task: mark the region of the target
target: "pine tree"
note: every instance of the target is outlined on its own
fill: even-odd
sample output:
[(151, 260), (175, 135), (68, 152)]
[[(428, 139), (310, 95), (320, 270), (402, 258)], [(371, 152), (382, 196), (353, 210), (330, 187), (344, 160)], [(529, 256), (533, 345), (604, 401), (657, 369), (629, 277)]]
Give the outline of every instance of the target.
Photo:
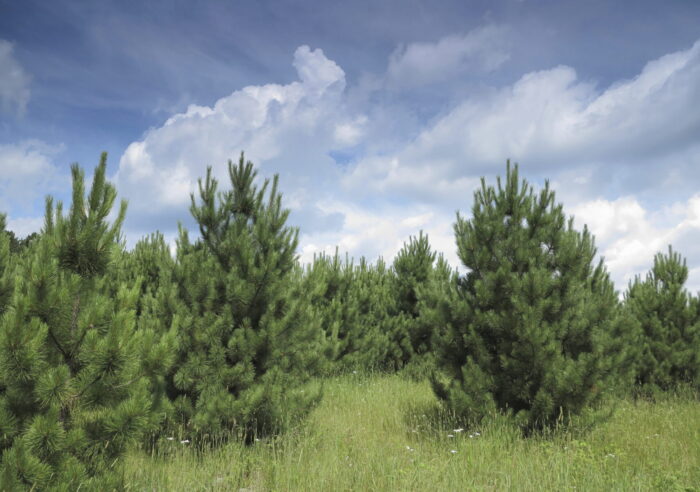
[(538, 196), (525, 180), (519, 182), (517, 165), (513, 169), (508, 162), (505, 185), (498, 178), (497, 190), (483, 182), (476, 194), (470, 221), (458, 215), (455, 230), (459, 256), (468, 273), (446, 292), (446, 300), (437, 304), (430, 318), (445, 323), (437, 340), (437, 363), (448, 379), (433, 378), (435, 391), (453, 410), (467, 418), (477, 419), (496, 411), (510, 412), (526, 430), (552, 425), (561, 415), (575, 414), (598, 400), (616, 377), (616, 373), (628, 356), (614, 340), (624, 338), (626, 325), (618, 320), (616, 295), (602, 261), (593, 267), (595, 251), (593, 239), (585, 227), (581, 233), (573, 229), (573, 219), (566, 220), (561, 204), (556, 206), (548, 182)]
[(223, 438), (232, 432), (245, 435), (247, 439), (282, 430), (290, 420), (308, 412), (321, 395), (305, 386), (311, 375), (317, 373), (322, 362), (323, 334), (303, 291), (298, 286), (296, 263), (297, 230), (285, 225), (290, 211), (282, 208), (277, 175), (270, 183), (267, 179), (259, 189), (255, 184), (256, 170), (242, 156), (237, 166), (229, 161), (230, 190), (217, 193), (218, 184), (209, 168), (205, 179), (199, 183), (199, 201), (192, 195), (191, 212), (199, 224), (201, 239), (192, 245), (186, 232), (182, 229), (178, 243), (177, 271), (180, 294), (188, 313), (179, 326), (177, 369), (173, 378), (176, 408), (186, 428), (200, 436), (208, 435)]
[(697, 304), (684, 287), (688, 277), (688, 270), (685, 260), (669, 246), (668, 254), (659, 253), (655, 256), (653, 267), (644, 280), (638, 276), (630, 284), (625, 296), (625, 307), (641, 328), (641, 349), (636, 370), (636, 382), (642, 391), (657, 389), (668, 390), (681, 383), (692, 384), (700, 388), (700, 323), (697, 314)]
[(44, 230), (17, 265), (16, 284), (10, 305), (0, 322), (0, 444), (2, 455), (0, 482), (8, 490), (23, 489), (44, 490), (48, 488), (103, 490), (119, 487), (118, 460), (129, 445), (138, 442), (145, 432), (158, 427), (161, 416), (153, 407), (149, 379), (143, 375), (142, 356), (146, 346), (144, 339), (134, 328), (134, 309), (139, 286), (120, 285), (115, 295), (106, 295), (108, 274), (114, 252), (119, 248), (119, 237), (127, 203), (122, 203), (114, 222), (110, 225), (106, 220), (116, 198), (116, 190), (105, 180), (106, 158), (104, 153), (95, 172), (89, 196), (84, 197), (84, 172), (76, 165), (72, 166), (73, 196), (70, 212), (65, 217), (60, 201), (54, 209), (52, 198), (47, 198)]
[(431, 250), (428, 238), (421, 230), (419, 236), (409, 238), (395, 258), (393, 264), (393, 269), (395, 273), (394, 291), (397, 301), (396, 307), (403, 326), (401, 329), (410, 337), (411, 349), (403, 354), (403, 364), (408, 363), (413, 356), (420, 356), (430, 353), (432, 349), (431, 342), (432, 331), (430, 325), (426, 324), (420, 317), (419, 304), (419, 291), (430, 281), (436, 256), (435, 252)]

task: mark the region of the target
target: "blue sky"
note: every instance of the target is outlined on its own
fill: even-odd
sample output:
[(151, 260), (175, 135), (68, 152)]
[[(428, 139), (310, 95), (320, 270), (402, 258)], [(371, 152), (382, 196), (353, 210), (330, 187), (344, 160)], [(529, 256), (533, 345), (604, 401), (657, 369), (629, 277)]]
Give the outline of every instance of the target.
[(109, 174), (130, 206), (124, 231), (129, 244), (157, 228), (172, 240), (179, 220), (194, 229), (188, 211), (189, 195), (209, 164), (224, 179), (227, 160), (244, 151), (266, 177), (278, 172), (292, 222), (301, 228), (300, 258), (339, 248), (355, 256), (391, 258), (410, 235), (426, 230), (434, 247), (457, 265), (452, 227), (456, 209), (468, 214), (480, 175), (493, 182), (509, 158), (520, 164), (522, 174), (537, 186), (549, 177), (567, 213), (592, 230), (618, 288), (650, 267), (654, 254), (671, 244), (689, 259), (691, 290), (700, 290), (700, 110), (700, 42), (700, 2), (688, 0), (618, 2), (525, 0), (473, 1), (205, 1), (137, 2), (0, 0), (0, 209), (8, 213), (9, 227), (22, 235), (40, 228), (45, 194), (66, 198), (70, 163), (77, 161), (90, 172), (104, 149), (109, 152)]

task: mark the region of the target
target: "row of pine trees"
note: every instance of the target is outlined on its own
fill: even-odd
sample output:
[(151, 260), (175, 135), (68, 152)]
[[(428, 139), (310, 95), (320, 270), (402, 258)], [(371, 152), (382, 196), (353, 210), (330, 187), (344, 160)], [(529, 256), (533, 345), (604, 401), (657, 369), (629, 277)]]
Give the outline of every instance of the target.
[(161, 233), (151, 234), (127, 251), (121, 233), (127, 203), (115, 207), (117, 191), (106, 179), (106, 157), (104, 153), (87, 191), (83, 171), (74, 164), (72, 201), (69, 210), (47, 198), (44, 229), (26, 240), (16, 240), (0, 215), (0, 479), (4, 489), (104, 490), (122, 487), (118, 460), (130, 446), (152, 444), (173, 435), (210, 445), (233, 437), (248, 441), (282, 431), (305, 416), (321, 400), (324, 376), (366, 369), (401, 371), (413, 378), (430, 378), (437, 397), (467, 425), (495, 413), (508, 413), (526, 432), (551, 427), (567, 417), (594, 407), (608, 394), (651, 394), (684, 385), (700, 388), (700, 300), (683, 288), (689, 271), (678, 252), (659, 253), (648, 276), (632, 281), (621, 301), (601, 259), (598, 263), (592, 235), (575, 229), (547, 183), (538, 193), (518, 175), (518, 167), (507, 166), (505, 179), (491, 186), (482, 179), (469, 219), (458, 214), (454, 229), (458, 253), (465, 273), (460, 274), (432, 250), (426, 235), (409, 238), (391, 264), (338, 255), (318, 255), (310, 265), (301, 265), (297, 257), (298, 230), (288, 225), (289, 210), (283, 207), (277, 179), (260, 181), (251, 162), (228, 163), (230, 183), (223, 190), (208, 170), (189, 208), (199, 227), (196, 241), (181, 226), (174, 258)]

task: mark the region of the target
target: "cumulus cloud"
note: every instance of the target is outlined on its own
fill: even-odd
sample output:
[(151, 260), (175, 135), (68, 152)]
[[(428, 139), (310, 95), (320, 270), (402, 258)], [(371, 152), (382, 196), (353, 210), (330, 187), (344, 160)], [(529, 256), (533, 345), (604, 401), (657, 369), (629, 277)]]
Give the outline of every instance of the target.
[(435, 42), (415, 42), (399, 46), (390, 56), (386, 76), (389, 86), (401, 88), (417, 87), (452, 79), (466, 72), (489, 72), (496, 69), (509, 59), (507, 47), (506, 30), (503, 26), (486, 26), (471, 31), (465, 34), (446, 36)]
[(19, 115), (23, 114), (30, 98), (30, 77), (14, 57), (14, 45), (8, 41), (0, 39), (0, 107), (4, 111), (9, 112), (16, 111)]
[(342, 97), (345, 86), (345, 76), (342, 69), (319, 49), (312, 50), (307, 46), (301, 46), (295, 51), (293, 64), (300, 79), (287, 85), (270, 84), (246, 87), (218, 100), (212, 107), (191, 105), (186, 112), (174, 115), (161, 127), (149, 130), (142, 140), (131, 144), (121, 158), (116, 178), (121, 193), (129, 199), (132, 214), (138, 214), (147, 233), (149, 224), (161, 228), (174, 226), (160, 223), (176, 208), (186, 217), (190, 191), (194, 191), (197, 178), (203, 176), (207, 165), (213, 165), (215, 177), (227, 180), (226, 163), (228, 159), (236, 160), (243, 149), (266, 177), (278, 172), (282, 177), (282, 188), (295, 194), (295, 219), (307, 219), (312, 223), (299, 225), (313, 227), (313, 223), (326, 219), (332, 223), (338, 223), (337, 216), (325, 217), (310, 197), (317, 199), (337, 177), (338, 170), (328, 152), (354, 145), (363, 135), (366, 118), (345, 107)]
[[(656, 252), (665, 250), (669, 242), (689, 258), (689, 265), (700, 264), (700, 197), (692, 187), (700, 177), (700, 113), (689, 109), (700, 105), (700, 43), (648, 63), (637, 76), (600, 89), (594, 81), (580, 80), (573, 68), (564, 66), (528, 73), (512, 84), (465, 98), (434, 120), (409, 120), (410, 111), (378, 102), (376, 108), (347, 90), (344, 70), (317, 49), (301, 46), (293, 56), (299, 79), (286, 85), (270, 84), (242, 88), (208, 106), (192, 105), (126, 148), (115, 177), (121, 194), (131, 201), (127, 224), (132, 239), (155, 229), (174, 230), (176, 221), (188, 217), (189, 195), (209, 164), (218, 178), (227, 181), (225, 162), (244, 149), (264, 177), (279, 172), (286, 205), (292, 208), (292, 223), (301, 227), (300, 255), (306, 262), (319, 252), (333, 253), (336, 246), (354, 256), (384, 257), (389, 261), (409, 236), (426, 230), (433, 246), (458, 266), (452, 227), (455, 209), (468, 213), (481, 175), (502, 174), (507, 157), (520, 162), (522, 174), (535, 184), (547, 176), (579, 226), (588, 224), (620, 290), (633, 275), (648, 270)], [(452, 77), (466, 66), (487, 70), (496, 66), (480, 48), (490, 36), (502, 35), (485, 29), (434, 43), (403, 46), (390, 57), (385, 77), (398, 77), (404, 70), (415, 74), (419, 83), (433, 83), (428, 74), (442, 71)], [(691, 272), (691, 288), (700, 288), (700, 268)], [(659, 191), (652, 199), (642, 193), (650, 188)]]

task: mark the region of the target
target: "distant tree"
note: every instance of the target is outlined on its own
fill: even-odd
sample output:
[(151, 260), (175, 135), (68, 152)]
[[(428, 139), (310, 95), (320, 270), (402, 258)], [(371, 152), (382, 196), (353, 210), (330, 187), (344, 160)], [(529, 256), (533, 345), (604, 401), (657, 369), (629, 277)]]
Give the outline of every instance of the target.
[(409, 335), (405, 326), (405, 317), (399, 315), (397, 308), (395, 274), (380, 257), (373, 265), (363, 257), (357, 264), (346, 258), (343, 262), (336, 251), (335, 256), (318, 255), (305, 273), (306, 290), (315, 292), (310, 300), (321, 321), (327, 341), (327, 353), (332, 363), (331, 370), (335, 372), (347, 372), (351, 370), (394, 370), (403, 366), (412, 352)]
[(368, 369), (393, 370), (401, 367), (411, 352), (409, 335), (403, 328), (397, 315), (396, 298), (393, 291), (394, 283), (393, 273), (387, 266), (380, 257), (373, 266), (362, 257), (354, 270), (347, 298), (343, 301), (348, 304), (352, 322), (347, 325), (348, 331), (342, 334), (344, 343), (341, 352), (340, 363), (349, 369), (363, 368)]
[(14, 236), (11, 231), (6, 231), (6, 214), (0, 214), (0, 315), (5, 312), (10, 301), (13, 288), (13, 274), (12, 276), (13, 260), (11, 257), (11, 241)]
[(192, 196), (191, 211), (199, 226), (202, 239), (192, 244), (183, 229), (178, 242), (176, 274), (186, 312), (178, 329), (178, 354), (173, 382), (176, 409), (188, 429), (200, 437), (205, 435), (224, 437), (234, 431), (249, 438), (282, 430), (291, 419), (307, 413), (318, 401), (320, 394), (306, 386), (310, 376), (317, 373), (323, 361), (323, 333), (296, 275), (297, 230), (286, 225), (289, 210), (282, 208), (277, 176), (257, 187), (255, 183), (256, 171), (242, 156), (237, 166), (229, 162), (230, 191), (217, 192), (218, 185), (209, 168), (205, 179), (199, 183), (199, 200)]
[(336, 253), (332, 256), (323, 253), (314, 256), (313, 261), (304, 269), (302, 277), (303, 289), (309, 294), (308, 299), (316, 317), (319, 321), (325, 337), (324, 354), (328, 362), (324, 370), (333, 373), (344, 370), (338, 362), (347, 352), (347, 334), (357, 321), (357, 310), (353, 308), (355, 299), (349, 299), (349, 294), (354, 275), (354, 266), (347, 256), (343, 261), (336, 248)]
[(689, 274), (685, 259), (669, 246), (668, 254), (658, 253), (654, 259), (654, 265), (643, 281), (638, 275), (630, 284), (625, 296), (625, 308), (641, 327), (641, 350), (636, 371), (636, 382), (643, 391), (655, 388), (667, 391), (680, 383), (689, 383), (700, 387), (700, 318), (698, 318), (697, 301), (687, 291), (684, 286)]
[(67, 490), (88, 489), (106, 490), (120, 487), (119, 459), (128, 445), (139, 441), (144, 433), (157, 427), (162, 417), (154, 408), (149, 378), (144, 375), (143, 356), (148, 347), (143, 335), (135, 330), (135, 306), (139, 285), (121, 285), (114, 296), (105, 294), (108, 274), (127, 206), (123, 201), (113, 224), (106, 221), (116, 197), (116, 191), (105, 179), (106, 157), (103, 153), (87, 199), (84, 195), (84, 173), (77, 165), (72, 166), (73, 196), (70, 212), (64, 217), (61, 202), (54, 209), (52, 199), (47, 199), (45, 225), (36, 245), (21, 259), (16, 276), (17, 283), (9, 308), (0, 321), (0, 448), (2, 452), (0, 483), (8, 490), (23, 489), (42, 490), (59, 486)]
[(475, 420), (495, 411), (510, 412), (526, 430), (552, 425), (561, 415), (575, 414), (598, 400), (615, 379), (629, 357), (619, 340), (627, 339), (627, 324), (619, 322), (617, 297), (602, 261), (593, 266), (595, 252), (593, 239), (585, 227), (582, 234), (573, 228), (573, 219), (567, 220), (560, 205), (554, 205), (554, 193), (547, 182), (538, 196), (525, 180), (519, 182), (517, 165), (513, 169), (508, 162), (505, 183), (498, 179), (496, 190), (484, 182), (476, 193), (471, 220), (458, 215), (455, 230), (459, 256), (467, 272), (445, 291), (444, 300), (434, 303), (429, 319), (443, 324), (435, 341), (437, 363), (447, 378), (434, 378), (434, 390), (456, 413)]

